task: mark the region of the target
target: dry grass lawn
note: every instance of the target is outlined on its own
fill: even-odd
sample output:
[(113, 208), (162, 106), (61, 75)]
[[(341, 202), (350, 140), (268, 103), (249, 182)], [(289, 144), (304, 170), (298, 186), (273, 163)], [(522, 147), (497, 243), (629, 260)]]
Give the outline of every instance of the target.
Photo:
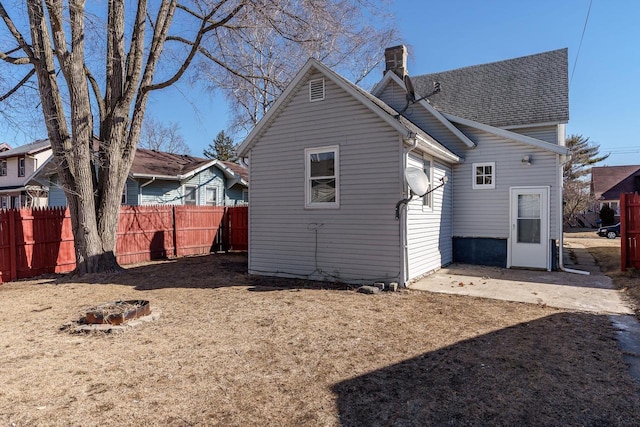
[[(121, 274), (92, 277), (83, 281), (68, 277), (17, 282), (0, 285), (0, 426), (64, 425), (207, 426), (474, 426), (478, 425), (583, 426), (634, 426), (640, 419), (640, 398), (627, 370), (606, 317), (530, 305), (409, 291), (368, 296), (343, 287), (277, 279), (254, 279), (246, 275), (246, 256), (233, 254), (204, 256), (131, 267)], [(147, 299), (161, 314), (161, 319), (116, 333), (71, 334), (60, 327), (76, 319), (91, 306), (122, 299)]]

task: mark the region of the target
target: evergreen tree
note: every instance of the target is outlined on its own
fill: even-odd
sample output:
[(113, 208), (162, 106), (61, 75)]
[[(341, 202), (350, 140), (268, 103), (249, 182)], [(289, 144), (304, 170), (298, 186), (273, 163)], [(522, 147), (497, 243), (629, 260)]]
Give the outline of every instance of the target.
[(216, 137), (203, 152), (203, 155), (208, 158), (221, 160), (225, 161), (233, 159), (235, 156), (235, 150), (236, 146), (234, 143), (232, 138), (226, 134), (225, 134), (224, 130), (218, 133)]
[(591, 166), (608, 158), (609, 154), (599, 156), (599, 144), (593, 144), (589, 142), (589, 138), (581, 135), (571, 134), (566, 140), (566, 145), (569, 149), (571, 153), (571, 159), (565, 164), (564, 171), (564, 176), (565, 182), (582, 178), (590, 174), (591, 170)]
[(563, 195), (563, 213), (565, 225), (576, 225), (578, 215), (592, 207), (595, 202), (590, 191), (590, 180), (591, 166), (600, 162), (608, 158), (609, 154), (603, 155), (599, 155), (599, 144), (591, 144), (588, 137), (584, 137), (581, 135), (572, 134), (566, 140), (566, 145), (570, 152), (570, 158), (564, 166), (563, 173), (564, 188)]

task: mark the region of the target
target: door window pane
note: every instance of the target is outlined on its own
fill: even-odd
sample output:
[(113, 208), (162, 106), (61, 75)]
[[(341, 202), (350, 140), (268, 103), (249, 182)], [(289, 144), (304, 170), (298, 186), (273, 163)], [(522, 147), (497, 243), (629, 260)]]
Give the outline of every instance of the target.
[(540, 194), (519, 194), (518, 199), (517, 238), (518, 243), (541, 243), (541, 229)]

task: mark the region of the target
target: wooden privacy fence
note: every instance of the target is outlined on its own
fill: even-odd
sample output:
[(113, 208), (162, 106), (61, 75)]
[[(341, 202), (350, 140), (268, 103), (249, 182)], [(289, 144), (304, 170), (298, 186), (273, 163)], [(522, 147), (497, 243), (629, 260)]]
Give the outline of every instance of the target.
[(636, 193), (622, 193), (620, 197), (621, 241), (621, 270), (624, 271), (628, 268), (640, 269), (640, 195)]
[[(129, 264), (158, 259), (232, 250), (246, 251), (248, 247), (248, 207), (180, 206), (122, 206), (120, 210), (116, 248), (117, 259), (120, 264)], [(59, 273), (72, 271), (75, 267), (75, 252), (69, 210), (62, 208), (0, 210), (0, 283), (12, 280), (33, 277), (46, 273)]]

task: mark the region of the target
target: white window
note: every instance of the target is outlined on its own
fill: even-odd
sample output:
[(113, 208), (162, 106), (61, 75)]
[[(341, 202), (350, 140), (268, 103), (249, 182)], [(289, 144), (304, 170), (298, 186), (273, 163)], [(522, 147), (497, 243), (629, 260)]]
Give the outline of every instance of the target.
[(215, 206), (218, 204), (217, 193), (217, 188), (215, 187), (206, 187), (206, 204)]
[(423, 170), (429, 181), (428, 189), (428, 193), (423, 196), (423, 210), (428, 210), (433, 208), (433, 194), (431, 191), (433, 188), (433, 162), (431, 158), (424, 156), (423, 159)]
[(127, 188), (126, 183), (125, 185), (122, 192), (121, 199), (121, 203), (122, 205), (126, 205), (127, 203)]
[(20, 177), (24, 177), (25, 175), (25, 157), (19, 157), (18, 160), (18, 176)]
[(0, 199), (0, 209), (7, 209), (10, 207), (9, 202), (10, 204), (9, 197), (10, 196), (1, 196)]
[(197, 187), (195, 186), (185, 186), (185, 190), (184, 203), (186, 205), (197, 205)]
[(473, 189), (495, 189), (495, 162), (488, 162), (486, 163), (473, 163), (472, 168), (473, 171), (472, 176), (473, 181), (472, 186)]
[(339, 208), (339, 146), (331, 146), (305, 149), (305, 207), (310, 208)]
[(321, 101), (325, 99), (325, 82), (323, 78), (319, 79), (309, 80), (309, 96), (310, 102)]
[(7, 161), (6, 159), (2, 159), (1, 161), (0, 159), (0, 176), (6, 176), (7, 174)]

